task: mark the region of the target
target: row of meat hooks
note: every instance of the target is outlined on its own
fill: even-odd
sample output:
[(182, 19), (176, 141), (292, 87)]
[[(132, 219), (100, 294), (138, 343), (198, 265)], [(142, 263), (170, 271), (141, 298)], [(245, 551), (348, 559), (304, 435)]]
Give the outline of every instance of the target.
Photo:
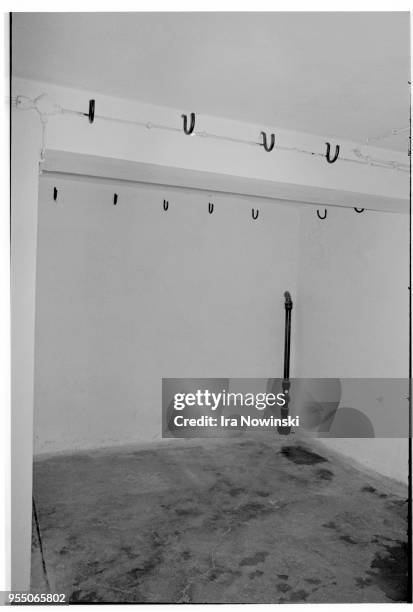
[[(158, 129), (176, 132), (183, 131), (184, 135), (203, 137), (217, 140), (262, 147), (265, 152), (291, 152), (317, 157), (325, 158), (328, 164), (334, 164), (338, 159), (342, 162), (365, 165), (404, 172), (410, 172), (409, 164), (404, 164), (398, 161), (372, 157), (361, 152), (359, 148), (352, 148), (353, 158), (340, 154), (340, 145), (335, 145), (333, 154), (331, 142), (325, 142), (326, 149), (324, 153), (295, 146), (289, 146), (276, 143), (275, 133), (260, 132), (260, 141), (239, 138), (202, 131), (195, 131), (196, 118), (195, 113), (181, 115), (183, 123), (181, 128), (139, 120), (124, 119), (115, 117), (95, 114), (95, 99), (89, 99), (88, 112), (79, 111), (65, 108), (55, 104), (48, 111), (39, 105), (47, 94), (42, 94), (34, 99), (21, 95), (11, 98), (11, 103), (21, 110), (34, 110), (38, 113), (42, 126), (42, 132), (41, 161), (44, 161), (46, 146), (46, 129), (49, 117), (58, 114), (87, 117), (90, 124), (94, 123), (96, 119), (109, 122), (142, 127), (149, 129)], [(409, 127), (395, 129), (388, 133), (367, 139), (367, 144), (373, 139), (378, 140), (382, 138), (403, 133), (409, 130)], [(410, 157), (410, 145), (407, 151)]]
[[(257, 221), (259, 214), (259, 209), (252, 208), (252, 219)], [(324, 209), (324, 215), (322, 216), (317, 208), (317, 217), (321, 220), (325, 220), (327, 217), (327, 209)], [(169, 200), (163, 199), (163, 210), (166, 212), (169, 208)], [(53, 199), (56, 203), (58, 196), (58, 190), (55, 186), (53, 192)], [(211, 215), (214, 211), (214, 204), (210, 202), (208, 204), (208, 211)], [(113, 197), (113, 205), (117, 205), (118, 201), (118, 194), (114, 192)], [(353, 207), (356, 213), (360, 213), (364, 212), (364, 208)]]
[[(262, 142), (258, 143), (263, 147), (266, 152), (272, 152), (275, 146), (275, 134), (271, 132), (269, 142), (268, 137), (266, 132), (263, 131), (259, 134), (262, 138)], [(195, 126), (195, 113), (191, 112), (190, 115), (190, 124), (188, 128), (188, 118), (186, 114), (182, 114), (181, 116), (183, 120), (183, 130), (186, 135), (190, 135), (194, 132)], [(340, 146), (336, 144), (334, 156), (331, 156), (331, 144), (328, 142), (326, 142), (326, 152), (325, 156), (328, 163), (332, 164), (338, 159), (340, 150)]]
[[(183, 120), (183, 130), (186, 135), (190, 135), (194, 133), (196, 121), (195, 113), (191, 111), (189, 126), (188, 123), (188, 116), (185, 114), (180, 115)], [(275, 134), (271, 132), (269, 140), (266, 132), (262, 131), (260, 134), (262, 141), (260, 144), (266, 152), (272, 152), (275, 146)], [(331, 144), (326, 141), (326, 153), (325, 155), (327, 162), (331, 164), (337, 161), (340, 151), (340, 145), (335, 145), (335, 152), (333, 156), (331, 156)], [(90, 123), (94, 123), (95, 111), (95, 100), (91, 99), (89, 102), (89, 108), (88, 113), (83, 113), (83, 115), (88, 117)]]

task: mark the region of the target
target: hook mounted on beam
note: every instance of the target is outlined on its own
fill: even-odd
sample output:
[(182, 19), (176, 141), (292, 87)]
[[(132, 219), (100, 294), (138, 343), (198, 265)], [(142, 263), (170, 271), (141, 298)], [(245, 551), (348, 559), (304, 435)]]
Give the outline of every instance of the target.
[(336, 145), (335, 149), (335, 153), (334, 157), (331, 158), (330, 155), (331, 146), (329, 142), (326, 142), (327, 148), (326, 152), (326, 156), (327, 162), (331, 164), (335, 162), (338, 159), (340, 150), (340, 146), (338, 145)]
[(163, 202), (163, 207), (164, 211), (167, 211), (169, 206), (169, 201), (168, 201), (164, 199)]
[(259, 144), (264, 147), (264, 148), (266, 152), (270, 152), (274, 149), (275, 143), (275, 137), (274, 133), (271, 133), (270, 138), (270, 144), (268, 144), (267, 140), (267, 136), (266, 132), (262, 131), (261, 134), (263, 142)]
[(317, 210), (317, 214), (318, 218), (322, 220), (326, 219), (327, 215), (327, 209), (325, 209), (324, 216), (321, 216), (319, 210)]
[(183, 128), (184, 132), (186, 135), (190, 135), (193, 133), (195, 126), (195, 113), (191, 112), (190, 115), (190, 125), (188, 129), (188, 118), (186, 114), (182, 114), (181, 116), (183, 119)]
[(364, 208), (360, 208), (354, 207), (354, 209), (357, 213), (361, 213), (365, 210)]
[(259, 214), (259, 210), (258, 209), (256, 210), (252, 209), (252, 219), (254, 220), (258, 219)]
[(95, 101), (94, 99), (90, 99), (89, 102), (89, 108), (88, 113), (84, 113), (84, 115), (88, 117), (89, 121), (91, 124), (94, 122), (95, 110)]
[(209, 215), (210, 214), (212, 214), (214, 209), (214, 205), (213, 203), (209, 203), (208, 206)]

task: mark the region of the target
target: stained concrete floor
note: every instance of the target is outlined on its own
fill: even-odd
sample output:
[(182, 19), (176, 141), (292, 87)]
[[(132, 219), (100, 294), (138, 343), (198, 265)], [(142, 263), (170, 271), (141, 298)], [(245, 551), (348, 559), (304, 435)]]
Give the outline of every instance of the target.
[[(66, 593), (69, 602), (222, 603), (377, 602), (407, 601), (407, 505), (405, 489), (396, 483), (359, 471), (329, 452), (291, 441), (242, 439), (207, 441), (185, 444), (179, 441), (148, 449), (125, 449), (74, 454), (34, 462), (34, 492), (46, 571), (51, 591)], [(37, 535), (34, 529), (32, 560), (32, 592), (47, 591)]]

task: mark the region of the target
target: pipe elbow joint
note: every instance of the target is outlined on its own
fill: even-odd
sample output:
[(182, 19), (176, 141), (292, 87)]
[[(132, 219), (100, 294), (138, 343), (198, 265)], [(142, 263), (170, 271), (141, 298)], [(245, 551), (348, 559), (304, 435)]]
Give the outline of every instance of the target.
[(288, 310), (292, 310), (293, 306), (291, 295), (288, 291), (286, 291), (284, 292), (285, 304), (285, 309)]

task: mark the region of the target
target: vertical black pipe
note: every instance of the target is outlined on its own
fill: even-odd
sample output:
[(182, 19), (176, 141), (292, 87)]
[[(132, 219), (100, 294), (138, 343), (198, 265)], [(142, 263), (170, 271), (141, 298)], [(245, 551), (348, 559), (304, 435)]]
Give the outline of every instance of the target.
[(293, 306), (293, 304), (290, 293), (287, 290), (284, 294), (285, 300), (285, 332), (284, 355), (284, 379), (289, 379), (290, 361), (290, 349), (291, 327), (291, 313)]
[[(285, 404), (281, 409), (281, 418), (287, 418), (289, 413), (289, 407), (290, 395), (289, 397), (290, 383), (289, 377), (290, 371), (290, 358), (291, 324), (291, 316), (293, 305), (290, 293), (287, 290), (284, 294), (285, 302), (285, 326), (284, 349), (284, 368), (282, 386), (282, 390), (285, 396)], [(278, 432), (282, 435), (287, 435), (291, 432), (291, 427), (282, 425), (277, 427)]]

